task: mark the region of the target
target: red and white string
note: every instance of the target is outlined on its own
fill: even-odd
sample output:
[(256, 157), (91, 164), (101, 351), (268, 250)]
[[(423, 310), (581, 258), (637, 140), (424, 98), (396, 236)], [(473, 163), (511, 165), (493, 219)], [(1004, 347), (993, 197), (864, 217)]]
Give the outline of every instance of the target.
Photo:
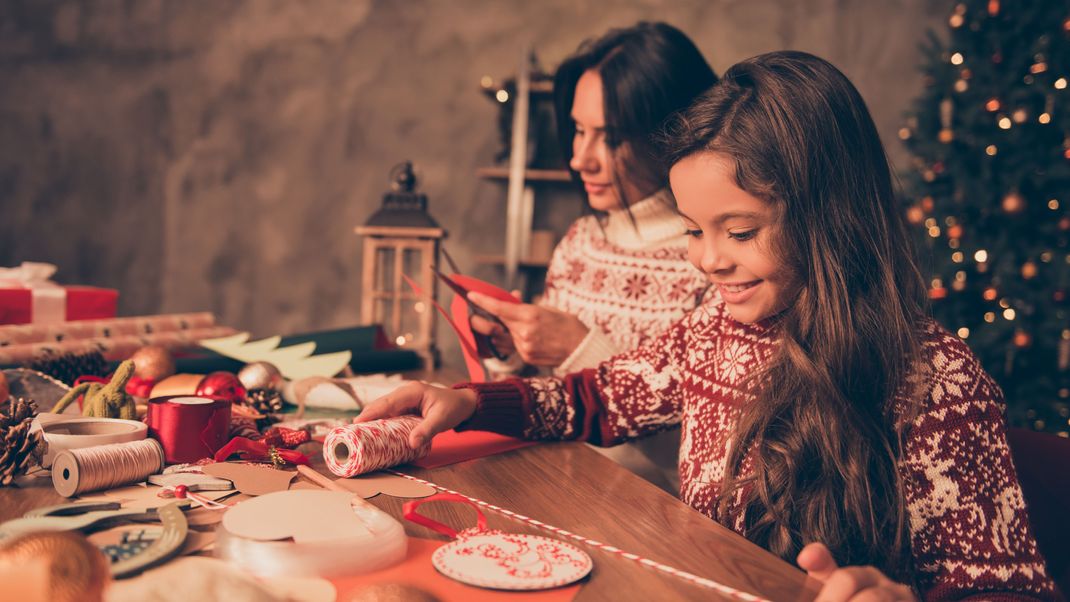
[(326, 465), (333, 474), (345, 478), (410, 462), (429, 453), (431, 445), (429, 441), (419, 449), (412, 449), (408, 444), (409, 433), (422, 422), (422, 418), (409, 415), (341, 426), (330, 431), (324, 439), (323, 452)]
[(467, 495), (426, 480), (387, 468), (387, 472), (430, 486), (438, 490), (460, 496), (482, 507), (561, 536), (575, 540), (597, 549), (614, 554), (658, 571), (678, 578), (693, 584), (712, 589), (731, 598), (751, 602), (770, 602), (769, 600), (693, 574), (618, 548), (571, 532)]

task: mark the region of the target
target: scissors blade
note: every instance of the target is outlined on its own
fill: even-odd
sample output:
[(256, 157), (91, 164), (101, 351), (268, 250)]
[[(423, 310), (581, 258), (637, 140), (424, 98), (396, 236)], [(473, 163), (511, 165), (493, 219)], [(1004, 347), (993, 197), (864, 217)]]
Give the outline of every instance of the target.
[(447, 262), (453, 273), (458, 274), (462, 273), (458, 266), (443, 246), (440, 250)]

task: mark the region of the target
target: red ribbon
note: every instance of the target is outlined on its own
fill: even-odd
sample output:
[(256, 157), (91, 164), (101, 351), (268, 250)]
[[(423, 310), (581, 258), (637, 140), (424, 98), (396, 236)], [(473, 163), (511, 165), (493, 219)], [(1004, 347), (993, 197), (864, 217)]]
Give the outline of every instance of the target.
[(190, 463), (206, 457), (211, 457), (225, 442), (229, 432), (231, 402), (224, 400), (210, 400), (206, 403), (189, 404), (173, 403), (173, 399), (192, 396), (167, 396), (148, 400), (148, 412), (145, 420), (149, 427), (149, 435), (159, 441), (162, 445), (167, 463)]
[(144, 378), (133, 376), (127, 383), (125, 389), (127, 393), (133, 396), (145, 398), (149, 397), (156, 382), (154, 379)]
[[(254, 441), (244, 437), (234, 437), (224, 446), (216, 452), (214, 458), (216, 462), (224, 462), (231, 456), (237, 454), (244, 460), (251, 461), (270, 461), (270, 446), (262, 441)], [(311, 465), (308, 457), (296, 450), (280, 449), (276, 447), (276, 451), (281, 459), (291, 464), (298, 465)]]
[(475, 504), (463, 496), (449, 493), (439, 493), (426, 498), (406, 502), (403, 506), (403, 515), (405, 519), (433, 530), (454, 539), (458, 537), (458, 532), (444, 524), (417, 513), (417, 508), (424, 503), (444, 501), (453, 502), (460, 502), (470, 505), (477, 511), (477, 525), (475, 529), (478, 532), (485, 531), (487, 526), (485, 516)]

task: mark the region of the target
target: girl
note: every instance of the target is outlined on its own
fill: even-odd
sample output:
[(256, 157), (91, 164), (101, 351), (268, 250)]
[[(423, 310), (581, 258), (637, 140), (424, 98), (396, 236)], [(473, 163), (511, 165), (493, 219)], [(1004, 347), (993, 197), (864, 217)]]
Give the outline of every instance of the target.
[(667, 139), (671, 184), (690, 238), (689, 257), (721, 291), (721, 297), (694, 311), (652, 343), (565, 379), (545, 378), (441, 389), (413, 383), (367, 408), (360, 421), (419, 410), (426, 419), (412, 434), (412, 445), (450, 427), (486, 429), (533, 438), (579, 438), (606, 445), (681, 421), (681, 496), (686, 502), (825, 582), (820, 600), (955, 599), (982, 592), (990, 599), (1058, 598), (1035, 544), (1006, 442), (1002, 393), (963, 343), (924, 316), (923, 287), (895, 201), (889, 167), (874, 126), (860, 95), (830, 63), (801, 52), (776, 52), (742, 62), (670, 127)]
[[(614, 30), (584, 45), (562, 63), (555, 74), (554, 101), (563, 151), (575, 178), (583, 183), (589, 208), (597, 213), (577, 220), (556, 249), (548, 269), (544, 298), (539, 305), (513, 305), (473, 295), (473, 300), (501, 319), (507, 328), (476, 316), (470, 321), (475, 331), (491, 335), (496, 348), (512, 358), (507, 362), (487, 361), (491, 373), (514, 375), (528, 365), (552, 368), (558, 375), (593, 367), (614, 355), (632, 349), (664, 331), (687, 311), (694, 309), (709, 283), (686, 260), (686, 242), (668, 189), (668, 170), (652, 147), (654, 133), (672, 113), (686, 108), (698, 95), (714, 84), (717, 78), (691, 40), (678, 29), (663, 23), (640, 23), (632, 27)], [(607, 450), (605, 454), (675, 495), (679, 492), (676, 470), (679, 442), (679, 431), (667, 431), (641, 441)]]

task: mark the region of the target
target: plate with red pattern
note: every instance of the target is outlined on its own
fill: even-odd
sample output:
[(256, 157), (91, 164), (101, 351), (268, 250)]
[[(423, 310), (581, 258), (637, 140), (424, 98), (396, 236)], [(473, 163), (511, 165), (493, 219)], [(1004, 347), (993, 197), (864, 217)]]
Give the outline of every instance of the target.
[(460, 582), (480, 587), (509, 590), (538, 590), (563, 586), (584, 578), (593, 569), (593, 562), (589, 555), (575, 546), (561, 541), (535, 535), (485, 531), (468, 535), (462, 534), (455, 540), (436, 550), (432, 557), (433, 566), (444, 575)]

